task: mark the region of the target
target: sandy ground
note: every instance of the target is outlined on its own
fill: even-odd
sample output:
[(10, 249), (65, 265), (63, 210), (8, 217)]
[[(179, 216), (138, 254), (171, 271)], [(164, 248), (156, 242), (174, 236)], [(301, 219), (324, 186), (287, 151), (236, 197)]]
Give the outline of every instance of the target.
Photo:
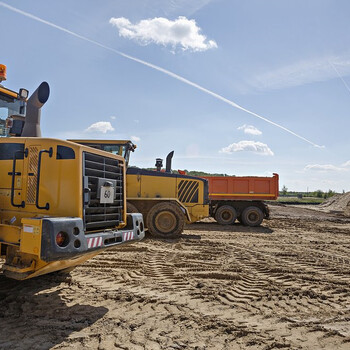
[(257, 228), (246, 228), (238, 225), (223, 227), (210, 220), (188, 226), (182, 238), (177, 240), (156, 240), (148, 237), (141, 243), (106, 251), (84, 265), (77, 268), (68, 276), (51, 275), (23, 282), (11, 281), (0, 275), (0, 349), (193, 349), (350, 349), (350, 218), (298, 207), (272, 206), (272, 219)]

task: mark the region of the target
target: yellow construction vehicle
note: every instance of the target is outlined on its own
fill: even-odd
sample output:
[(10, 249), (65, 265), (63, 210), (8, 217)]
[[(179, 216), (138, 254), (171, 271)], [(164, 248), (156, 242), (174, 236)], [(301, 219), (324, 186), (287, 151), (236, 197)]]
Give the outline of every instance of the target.
[[(156, 158), (156, 165), (157, 171), (142, 169), (134, 167), (128, 167), (127, 172), (127, 192), (128, 212), (141, 212), (145, 219), (146, 226), (151, 234), (163, 237), (171, 237), (176, 236), (182, 233), (185, 222), (192, 223), (209, 216), (209, 209), (208, 184), (207, 180), (197, 177), (171, 172), (171, 162), (174, 152), (168, 154), (166, 162), (166, 168), (162, 170), (162, 159)], [(128, 164), (130, 153), (134, 151), (136, 147), (130, 140), (70, 140), (74, 142), (97, 149), (106, 151), (123, 156)]]
[[(28, 90), (22, 89), (17, 93), (0, 85), (0, 193), (0, 248), (3, 272), (6, 276), (17, 279), (25, 279), (60, 270), (68, 270), (94, 256), (107, 248), (139, 240), (144, 237), (144, 227), (142, 214), (127, 214), (126, 205), (126, 165), (124, 157), (71, 142), (57, 139), (41, 138), (40, 121), (41, 108), (49, 96), (49, 85), (44, 81), (28, 100)], [(0, 65), (0, 82), (6, 79), (6, 68)]]

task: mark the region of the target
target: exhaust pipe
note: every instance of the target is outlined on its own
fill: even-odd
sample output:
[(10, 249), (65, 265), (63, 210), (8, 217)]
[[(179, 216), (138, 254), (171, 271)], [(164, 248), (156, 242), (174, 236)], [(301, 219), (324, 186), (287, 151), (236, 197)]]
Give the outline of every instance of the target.
[(50, 91), (49, 84), (46, 82), (42, 82), (38, 88), (34, 92), (27, 101), (25, 122), (21, 136), (24, 137), (41, 137), (40, 119), (41, 117), (41, 107), (45, 104), (49, 97)]
[(174, 151), (173, 151), (169, 153), (166, 158), (166, 172), (169, 173), (171, 172), (172, 159), (174, 154)]

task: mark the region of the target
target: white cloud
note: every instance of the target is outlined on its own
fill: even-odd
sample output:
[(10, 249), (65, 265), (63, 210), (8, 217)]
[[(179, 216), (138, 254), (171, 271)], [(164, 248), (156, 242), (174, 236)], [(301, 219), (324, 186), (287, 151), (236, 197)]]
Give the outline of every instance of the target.
[(112, 17), (109, 22), (119, 30), (119, 35), (125, 38), (132, 39), (144, 45), (152, 43), (165, 46), (170, 46), (174, 49), (181, 46), (182, 50), (203, 51), (217, 47), (216, 41), (211, 40), (207, 40), (206, 36), (200, 33), (201, 29), (197, 25), (195, 20), (190, 20), (185, 17), (181, 16), (173, 21), (163, 17), (156, 17), (152, 19), (147, 19), (143, 20), (133, 25), (128, 19), (123, 17), (117, 18)]
[(350, 54), (342, 56), (326, 56), (297, 62), (277, 68), (254, 77), (250, 83), (254, 87), (260, 90), (279, 89), (294, 86), (298, 86), (310, 83), (324, 81), (349, 75), (350, 73)]
[(274, 154), (270, 148), (265, 144), (260, 142), (252, 141), (241, 141), (237, 143), (233, 143), (228, 146), (221, 149), (220, 153), (225, 153), (242, 152), (240, 151), (248, 152), (252, 152), (257, 154), (269, 156), (273, 156)]
[(237, 130), (243, 130), (245, 134), (256, 135), (260, 135), (263, 133), (260, 130), (255, 127), (251, 125), (247, 125), (245, 124), (237, 128)]
[(130, 137), (133, 142), (139, 142), (141, 140), (140, 137), (134, 136), (132, 136)]
[(350, 165), (350, 160), (342, 164), (342, 167), (349, 167)]
[(116, 116), (111, 116), (110, 119), (115, 120), (116, 118)]
[(309, 170), (323, 172), (328, 172), (332, 171), (333, 172), (346, 171), (346, 169), (329, 164), (322, 164), (324, 165), (318, 164), (310, 164), (305, 167), (304, 170)]
[(88, 132), (93, 132), (106, 133), (109, 131), (114, 131), (114, 129), (111, 124), (110, 122), (103, 121), (99, 121), (89, 126), (85, 131)]

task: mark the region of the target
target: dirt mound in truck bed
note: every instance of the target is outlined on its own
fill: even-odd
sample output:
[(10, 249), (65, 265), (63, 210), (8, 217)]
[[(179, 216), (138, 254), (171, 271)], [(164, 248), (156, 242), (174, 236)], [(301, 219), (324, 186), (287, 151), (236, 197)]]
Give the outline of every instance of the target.
[(350, 216), (350, 192), (346, 192), (348, 193), (334, 195), (334, 196), (328, 199), (319, 206), (321, 208), (327, 211), (332, 212), (340, 212), (347, 216)]

